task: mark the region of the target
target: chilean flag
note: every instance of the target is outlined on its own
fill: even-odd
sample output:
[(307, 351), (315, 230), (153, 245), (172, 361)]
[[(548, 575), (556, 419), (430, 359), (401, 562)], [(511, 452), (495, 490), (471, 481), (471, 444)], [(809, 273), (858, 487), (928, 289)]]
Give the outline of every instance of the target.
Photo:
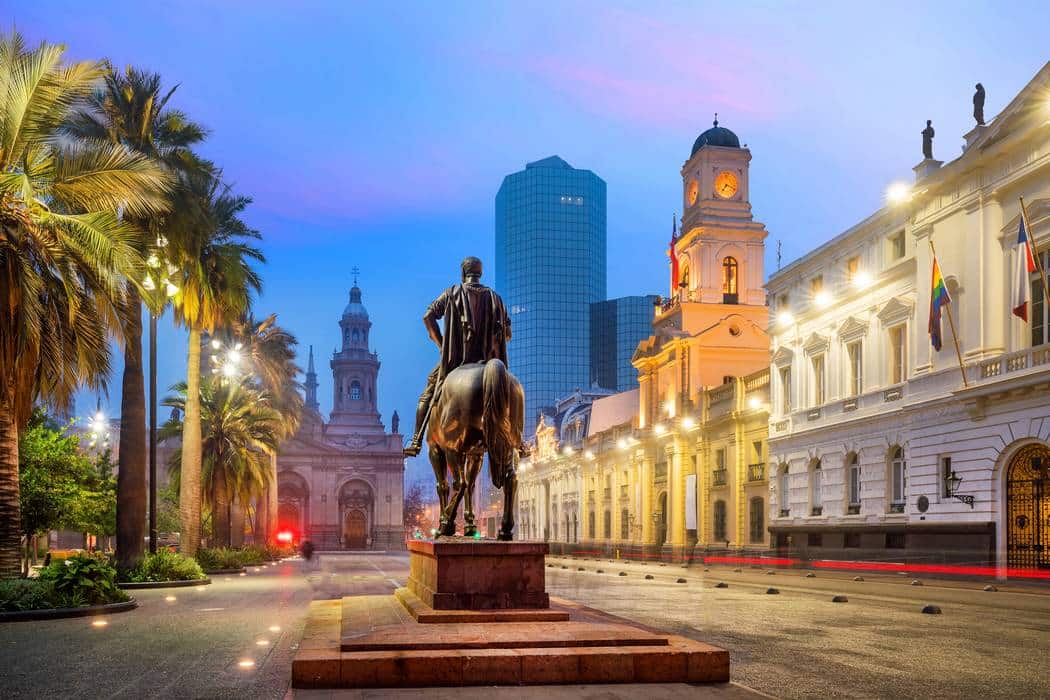
[(1029, 320), (1028, 311), (1031, 293), (1030, 288), (1030, 274), (1036, 271), (1036, 264), (1028, 234), (1025, 225), (1023, 214), (1020, 219), (1017, 245), (1014, 286), (1012, 290), (1011, 299), (1012, 313), (1027, 322)]

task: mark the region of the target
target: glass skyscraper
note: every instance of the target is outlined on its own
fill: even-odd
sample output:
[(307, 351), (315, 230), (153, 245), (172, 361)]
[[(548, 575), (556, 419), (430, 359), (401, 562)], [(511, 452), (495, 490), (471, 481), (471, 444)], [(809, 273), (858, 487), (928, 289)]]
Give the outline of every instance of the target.
[(590, 345), (591, 383), (618, 393), (638, 387), (637, 372), (630, 362), (638, 343), (652, 335), (652, 323), (657, 295), (643, 295), (622, 297), (590, 304)]
[(522, 381), (526, 395), (526, 436), (530, 435), (540, 410), (576, 387), (585, 388), (590, 385), (590, 304), (606, 299), (606, 183), (591, 171), (576, 169), (559, 157), (553, 156), (527, 164), (524, 170), (506, 176), (496, 196), (495, 209), (496, 256), (496, 287), (510, 310), (513, 335), (508, 347), (510, 370)]

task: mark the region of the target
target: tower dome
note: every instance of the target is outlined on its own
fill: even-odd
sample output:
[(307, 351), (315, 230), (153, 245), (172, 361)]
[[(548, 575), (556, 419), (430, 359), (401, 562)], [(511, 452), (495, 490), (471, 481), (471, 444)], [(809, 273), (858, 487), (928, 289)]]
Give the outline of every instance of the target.
[(354, 286), (350, 290), (349, 302), (345, 308), (343, 314), (344, 317), (352, 316), (368, 319), (368, 313), (362, 303), (361, 290), (355, 282)]
[(693, 145), (690, 157), (695, 154), (702, 146), (713, 146), (735, 148), (740, 148), (740, 143), (739, 139), (735, 133), (728, 129), (720, 126), (716, 116), (713, 123), (713, 127), (700, 134)]

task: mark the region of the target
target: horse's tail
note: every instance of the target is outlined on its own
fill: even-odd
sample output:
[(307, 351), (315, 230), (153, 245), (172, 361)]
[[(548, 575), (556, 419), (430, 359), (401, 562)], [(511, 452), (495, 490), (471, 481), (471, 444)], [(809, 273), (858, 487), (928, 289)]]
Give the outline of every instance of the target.
[[(493, 479), (502, 482), (502, 474), (497, 474), (512, 464), (514, 452), (517, 448), (520, 436), (516, 436), (512, 424), (511, 408), (512, 396), (512, 378), (503, 362), (494, 358), (485, 364), (482, 381), (483, 389), (483, 414), (482, 429), (485, 445), (490, 457), (490, 466)], [(502, 487), (497, 482), (496, 487)]]

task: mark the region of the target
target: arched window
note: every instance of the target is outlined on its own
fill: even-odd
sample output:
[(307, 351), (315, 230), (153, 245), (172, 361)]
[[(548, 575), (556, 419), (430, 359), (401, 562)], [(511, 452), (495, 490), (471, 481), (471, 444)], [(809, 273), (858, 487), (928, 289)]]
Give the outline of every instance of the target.
[(683, 291), (687, 291), (690, 286), (690, 270), (688, 262), (684, 262), (682, 266), (680, 276), (679, 286)]
[(809, 471), (809, 483), (811, 510), (811, 515), (822, 515), (822, 487), (821, 483), (822, 469), (821, 461), (818, 458), (811, 463)]
[(731, 256), (724, 257), (722, 265), (722, 281), (723, 303), (737, 303), (738, 285), (738, 264), (735, 258)]
[(786, 518), (790, 512), (789, 495), (788, 490), (789, 468), (787, 464), (782, 464), (779, 470), (777, 486), (777, 490), (779, 509), (779, 515)]
[(349, 396), (351, 400), (361, 400), (361, 387), (360, 383), (356, 379), (351, 384), (350, 389)]
[(903, 450), (900, 446), (894, 446), (890, 451), (889, 479), (890, 483), (890, 503), (889, 508), (890, 512), (903, 513), (906, 497), (906, 463)]
[(765, 541), (764, 504), (764, 499), (761, 497), (754, 497), (750, 499), (750, 543), (761, 543)]
[(713, 515), (713, 529), (714, 533), (713, 538), (715, 542), (725, 542), (727, 539), (726, 534), (726, 504), (724, 500), (718, 500), (714, 502)]
[(611, 515), (612, 515), (610, 510), (605, 510), (603, 514), (603, 536), (606, 540), (611, 538)]
[(355, 328), (354, 330), (353, 328), (352, 335), (353, 343), (357, 344), (360, 340), (360, 334), (359, 330)]
[(845, 465), (847, 473), (848, 494), (849, 498), (847, 509), (847, 514), (859, 514), (861, 505), (860, 494), (860, 467), (856, 453), (850, 453), (846, 460)]

